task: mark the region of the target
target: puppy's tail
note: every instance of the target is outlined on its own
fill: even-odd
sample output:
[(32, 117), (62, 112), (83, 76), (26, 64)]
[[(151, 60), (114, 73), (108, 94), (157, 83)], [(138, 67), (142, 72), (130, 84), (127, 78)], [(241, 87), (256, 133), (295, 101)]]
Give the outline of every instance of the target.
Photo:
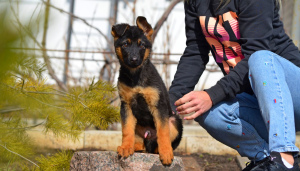
[(146, 152), (151, 153), (157, 153), (156, 149), (158, 148), (158, 144), (156, 138), (155, 140), (151, 139), (144, 139), (144, 143), (146, 150)]

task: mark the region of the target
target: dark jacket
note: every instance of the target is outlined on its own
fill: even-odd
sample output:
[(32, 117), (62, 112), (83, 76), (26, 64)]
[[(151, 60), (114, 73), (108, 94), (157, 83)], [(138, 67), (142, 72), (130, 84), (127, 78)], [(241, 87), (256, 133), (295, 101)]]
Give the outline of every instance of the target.
[[(187, 93), (193, 90), (204, 70), (209, 59), (208, 55), (210, 51), (225, 76), (210, 88), (205, 90), (209, 95), (214, 105), (226, 99), (233, 98), (240, 93), (245, 92), (253, 94), (248, 77), (248, 60), (251, 54), (259, 50), (269, 50), (285, 58), (300, 67), (300, 54), (299, 50), (285, 33), (282, 22), (280, 21), (279, 10), (275, 0), (232, 0), (226, 5), (218, 10), (216, 10), (219, 4), (219, 0), (189, 0), (184, 2), (185, 13), (186, 37), (186, 47), (184, 53), (180, 59), (175, 76), (169, 91), (171, 105), (177, 100)], [(176, 107), (172, 105), (173, 110)]]

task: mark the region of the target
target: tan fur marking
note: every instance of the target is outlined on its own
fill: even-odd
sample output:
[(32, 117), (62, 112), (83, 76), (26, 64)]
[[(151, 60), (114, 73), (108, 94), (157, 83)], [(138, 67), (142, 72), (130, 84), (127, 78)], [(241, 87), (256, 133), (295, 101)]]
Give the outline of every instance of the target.
[(130, 105), (129, 106), (131, 105), (131, 101), (135, 94), (140, 93), (142, 93), (142, 90), (143, 88), (139, 86), (132, 88), (122, 83), (119, 83), (118, 85), (119, 93), (121, 97), (121, 99), (125, 101), (125, 102)]
[(154, 154), (159, 154), (158, 150), (158, 146), (154, 151)]
[(173, 152), (173, 150), (171, 146), (170, 134), (170, 130), (168, 120), (162, 120), (160, 117), (159, 112), (156, 107), (150, 106), (149, 105), (150, 111), (151, 111), (153, 115), (156, 128), (157, 132), (157, 135), (158, 151), (163, 164), (171, 164), (174, 157)]
[(117, 47), (115, 50), (117, 55), (120, 60), (124, 63), (123, 55), (122, 54), (121, 47)]
[(118, 147), (118, 149), (117, 150), (119, 155), (123, 157), (127, 157), (132, 154), (133, 154), (134, 150), (135, 136), (135, 128), (137, 120), (136, 119), (133, 115), (131, 108), (127, 105), (125, 106), (126, 110), (126, 116), (127, 114), (126, 120), (125, 122), (121, 122), (122, 124), (122, 145)]
[(131, 103), (131, 100), (134, 94), (135, 94), (134, 89), (129, 87), (122, 83), (118, 82), (118, 87), (119, 93), (121, 100), (128, 104), (130, 107)]
[(125, 106), (126, 110), (127, 114), (126, 112), (127, 117), (126, 119), (126, 123), (122, 123), (122, 129), (123, 135), (122, 144), (126, 143), (130, 143), (131, 144), (132, 142), (132, 146), (134, 144), (135, 130), (134, 132), (136, 124), (137, 121), (132, 112), (131, 107), (130, 109), (129, 105), (127, 105)]
[(159, 99), (159, 92), (156, 88), (150, 87), (145, 87), (147, 88), (142, 89), (140, 93), (143, 94), (144, 97), (146, 101), (149, 106), (156, 106)]
[(118, 39), (118, 38), (113, 30), (111, 30), (111, 33), (114, 38), (114, 40)]
[(134, 151), (144, 151), (145, 149), (144, 142), (143, 138), (139, 136), (136, 134), (135, 137)]
[(149, 41), (152, 42), (152, 41), (151, 37), (153, 33), (153, 29), (151, 29), (146, 36)]
[(150, 54), (150, 49), (146, 48), (148, 49), (145, 49), (145, 53), (144, 57), (143, 62), (147, 59), (149, 58)]
[(178, 135), (178, 129), (177, 131), (174, 121), (175, 123), (175, 118), (169, 118), (169, 122), (170, 134), (170, 139), (172, 143), (176, 138)]
[(144, 87), (138, 86), (133, 88), (129, 87), (126, 85), (122, 83), (118, 82), (118, 88), (121, 99), (129, 105), (131, 104), (131, 101), (135, 94), (139, 93), (142, 94), (146, 101), (148, 105), (155, 106), (156, 106), (159, 99), (159, 92), (156, 88), (150, 87), (142, 88)]

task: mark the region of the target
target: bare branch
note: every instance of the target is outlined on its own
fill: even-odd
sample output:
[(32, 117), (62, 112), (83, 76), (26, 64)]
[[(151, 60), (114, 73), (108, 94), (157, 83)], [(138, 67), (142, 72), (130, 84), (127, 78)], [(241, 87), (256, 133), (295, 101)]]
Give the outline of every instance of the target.
[[(65, 110), (72, 113), (72, 111), (65, 108), (49, 104), (42, 101), (32, 96), (31, 96), (28, 94), (27, 93), (44, 94), (58, 95), (61, 96), (68, 97), (67, 95), (59, 94), (59, 93), (43, 92), (26, 91), (22, 90), (21, 92), (25, 95), (45, 105), (56, 108)], [(78, 102), (86, 109), (87, 109), (92, 112), (92, 110), (86, 105), (81, 101), (79, 99)], [(16, 91), (19, 90), (11, 86), (7, 85), (4, 85)], [(105, 120), (105, 118), (99, 116), (99, 118)], [(80, 94), (78, 98), (80, 98), (81, 95)], [(75, 97), (73, 97), (71, 98), (75, 99)], [(0, 112), (1, 114), (1, 110)]]
[(16, 155), (17, 155), (22, 158), (28, 161), (33, 164), (39, 168), (40, 168), (37, 164), (25, 157), (7, 148), (6, 145), (4, 145), (0, 144), (0, 146), (1, 146), (8, 151)]
[[(84, 53), (83, 56), (82, 64), (82, 68), (80, 72), (79, 82), (81, 83), (81, 78), (82, 80), (84, 70), (86, 66), (85, 65), (86, 53)], [(90, 28), (87, 36), (85, 51), (87, 51), (89, 43), (90, 36), (91, 34), (92, 28)], [(96, 8), (95, 6), (92, 18), (92, 25), (93, 23), (95, 18), (96, 10), (98, 6), (96, 4)]]
[[(49, 116), (47, 116), (43, 122), (36, 124), (31, 126), (18, 128), (14, 127), (15, 128), (5, 128), (3, 129), (10, 130), (26, 130), (34, 128), (41, 125), (45, 124)], [(1, 127), (0, 129), (2, 129)]]
[(66, 97), (70, 97), (68, 96), (63, 94), (57, 93), (48, 92), (44, 92), (30, 91), (26, 91), (26, 93), (40, 94), (54, 95), (55, 95)]
[[(67, 91), (67, 87), (61, 82), (55, 74), (55, 73), (51, 65), (51, 63), (49, 57), (46, 52), (46, 51), (43, 50), (43, 56), (46, 66), (48, 70), (49, 75), (56, 81), (59, 87), (65, 91)], [(12, 6), (11, 5), (11, 9), (14, 15), (19, 26), (20, 27), (26, 32), (29, 36), (37, 45), (40, 49), (44, 49), (43, 45), (42, 45), (36, 40), (35, 36), (33, 36), (32, 32), (24, 26), (22, 25), (17, 15)], [(42, 41), (42, 42), (45, 46), (45, 42)], [(43, 37), (45, 36), (45, 32), (44, 30), (44, 34)], [(45, 29), (45, 25), (44, 28)]]
[(13, 112), (25, 110), (25, 108), (16, 108), (12, 109), (4, 109), (0, 110), (0, 113), (2, 113), (0, 114)]
[(152, 41), (153, 43), (155, 39), (158, 32), (163, 24), (167, 19), (172, 10), (178, 3), (182, 1), (183, 0), (173, 0), (169, 5), (168, 7), (161, 17), (156, 24), (154, 28), (154, 31), (152, 37)]
[[(88, 26), (96, 30), (96, 32), (97, 30), (99, 34), (102, 35), (109, 44), (113, 44), (112, 43), (106, 35), (100, 30), (96, 27), (87, 22), (86, 20), (79, 17), (73, 14), (63, 10), (63, 9), (57, 7), (43, 0), (41, 0), (44, 4), (53, 8), (61, 12), (62, 13), (63, 13), (67, 14), (71, 16), (75, 19), (77, 19), (81, 21), (87, 25)], [(113, 51), (114, 51), (114, 49), (110, 49)]]
[[(54, 71), (51, 65), (50, 59), (49, 58), (46, 52), (47, 51), (43, 51), (43, 55), (44, 61), (47, 67), (49, 75), (55, 80), (58, 85), (62, 90), (66, 91), (68, 90), (65, 84), (60, 80), (59, 80)], [(46, 40), (48, 27), (49, 13), (49, 7), (50, 6), (46, 5), (45, 12), (45, 20), (43, 32), (42, 44), (41, 42), (42, 49), (45, 49), (46, 47)], [(48, 0), (48, 4), (50, 1), (51, 0)]]
[[(41, 103), (42, 104), (52, 107), (61, 109), (71, 112), (70, 110), (57, 106), (46, 103), (28, 94), (27, 93), (27, 92), (21, 89), (22, 94), (23, 94)], [(20, 91), (18, 89), (9, 85), (3, 84), (6, 86), (16, 91)], [(31, 91), (30, 93), (32, 93)]]

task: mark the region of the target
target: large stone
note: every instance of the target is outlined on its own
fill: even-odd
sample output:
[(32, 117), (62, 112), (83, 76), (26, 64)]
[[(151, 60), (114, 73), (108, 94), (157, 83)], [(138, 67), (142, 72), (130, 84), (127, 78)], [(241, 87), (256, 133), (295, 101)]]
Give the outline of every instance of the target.
[(148, 170), (153, 171), (170, 171), (168, 170), (177, 171), (184, 171), (184, 168), (182, 160), (180, 157), (175, 157), (171, 165), (172, 166), (163, 166), (159, 158), (159, 155), (155, 154), (139, 153), (135, 153), (131, 156), (126, 159), (118, 159), (117, 153), (112, 151), (78, 151), (80, 152), (75, 152), (71, 160), (70, 167), (70, 171), (89, 171), (87, 170), (97, 171), (144, 171)]

